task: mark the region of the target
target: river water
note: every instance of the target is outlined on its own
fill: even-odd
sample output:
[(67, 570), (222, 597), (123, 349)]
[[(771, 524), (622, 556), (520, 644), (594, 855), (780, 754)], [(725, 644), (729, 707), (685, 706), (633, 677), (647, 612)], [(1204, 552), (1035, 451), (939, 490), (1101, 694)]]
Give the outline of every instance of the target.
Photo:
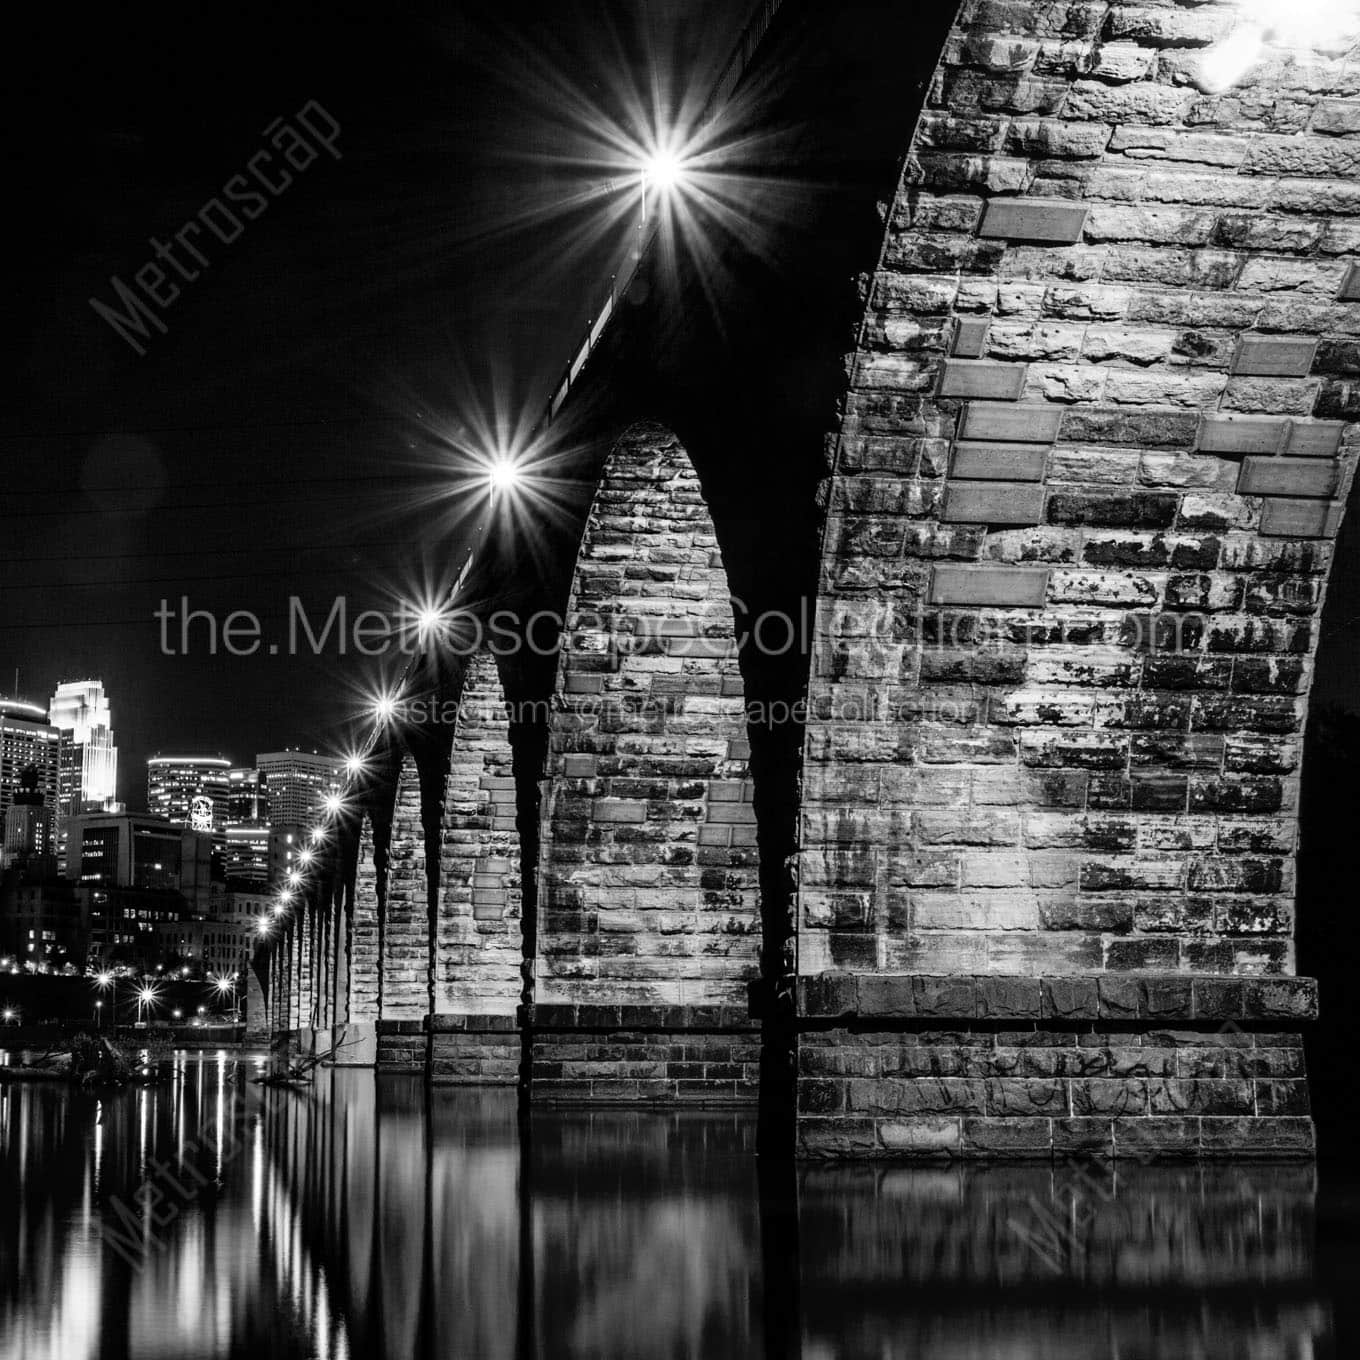
[(0, 1085), (0, 1356), (5, 1360), (231, 1357), (646, 1357), (805, 1356), (806, 1360), (1009, 1357), (1019, 1360), (1172, 1360), (1360, 1355), (1354, 1331), (1360, 1299), (1360, 1188), (1311, 1166), (906, 1168), (756, 1164), (752, 1117), (727, 1113), (537, 1113), (522, 1137), (512, 1092), (443, 1088), (357, 1071), (326, 1072), (305, 1092), (256, 1088), (225, 1058), (178, 1059), (174, 1083), (95, 1097), (50, 1084)]

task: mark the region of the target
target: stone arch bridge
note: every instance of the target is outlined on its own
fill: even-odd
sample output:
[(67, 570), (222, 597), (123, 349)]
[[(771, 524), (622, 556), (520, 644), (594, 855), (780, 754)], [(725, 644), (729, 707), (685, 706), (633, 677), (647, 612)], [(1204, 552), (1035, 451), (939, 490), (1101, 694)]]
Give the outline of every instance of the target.
[[(432, 644), (410, 671), (406, 695), (439, 698), (446, 721), (393, 721), (349, 789), (302, 904), (256, 962), (271, 1027), (309, 1044), (347, 1035), (346, 1058), (450, 1082), (521, 1082), (532, 1101), (760, 1102), (764, 1147), (821, 1156), (1308, 1155), (1314, 1144), (1299, 1034), (1318, 1004), (1292, 943), (1302, 734), (1333, 547), (1355, 464), (1360, 342), (1360, 28), (1343, 5), (1323, 38), (1268, 31), (1259, 57), (1227, 82), (1209, 79), (1215, 42), (1253, 19), (1242, 3), (975, 0), (927, 6), (791, 0), (762, 7), (726, 89), (735, 124), (775, 128), (752, 200), (753, 239), (722, 237), (700, 263), (663, 229), (553, 401), (587, 494), (530, 561), (493, 524), (463, 586), (463, 600), (565, 621), (555, 646), (495, 657)], [(783, 646), (756, 628), (789, 619)]]

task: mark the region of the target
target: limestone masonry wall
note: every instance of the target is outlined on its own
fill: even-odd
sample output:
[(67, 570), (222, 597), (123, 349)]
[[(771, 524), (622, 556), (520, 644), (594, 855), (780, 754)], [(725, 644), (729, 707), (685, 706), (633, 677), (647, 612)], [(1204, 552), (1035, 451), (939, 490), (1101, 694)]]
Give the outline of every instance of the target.
[(755, 828), (741, 683), (730, 598), (713, 526), (690, 460), (674, 435), (656, 424), (630, 429), (608, 457), (586, 528), (574, 578), (552, 714), (542, 844), (537, 1005), (744, 1006), (746, 982), (756, 974), (759, 945)]
[[(1229, 90), (1209, 89), (1203, 51), (1243, 21), (1238, 5), (966, 2), (945, 45), (888, 218), (832, 457), (806, 740), (799, 873), (801, 1049), (800, 1148), (810, 1155), (928, 1156), (1308, 1153), (1313, 1144), (1296, 1022), (1314, 1014), (1314, 998), (1254, 1016), (1195, 1000), (1188, 979), (1293, 974), (1295, 846), (1302, 733), (1327, 571), (1356, 460), (1360, 334), (1360, 66), (1343, 52), (1272, 49)], [(1039, 982), (1061, 982), (1089, 991), (1091, 1010), (1049, 1009)], [(1102, 976), (1133, 986), (1133, 1008), (1105, 1010)], [(916, 1011), (917, 987), (945, 989)], [(839, 994), (830, 1015), (812, 997)]]
[(1360, 280), (1360, 65), (1333, 54), (1272, 51), (1236, 88), (1213, 95), (1195, 84), (1201, 49), (1233, 28), (1235, 6), (971, 2), (963, 5), (930, 91), (889, 221), (834, 454), (813, 670), (802, 820), (800, 972), (853, 968), (952, 973), (1160, 969), (1225, 972), (1292, 972), (1294, 857), (1301, 733), (1331, 547), (1355, 464)]
[(403, 757), (398, 780), (388, 873), (385, 938), (382, 961), (382, 1019), (409, 1019), (424, 1016), (428, 1010), (428, 964), (426, 875), (424, 841), (421, 819), (419, 778), (414, 757), (408, 752)]
[(513, 1016), (520, 1001), (522, 964), (520, 858), (508, 716), (494, 657), (484, 652), (471, 663), (460, 701), (446, 794), (442, 848), (436, 992), (437, 1012)]
[(377, 999), (378, 976), (377, 960), (378, 938), (376, 873), (373, 859), (373, 834), (370, 818), (363, 816), (355, 877), (353, 918), (350, 928), (350, 1017), (357, 1022), (371, 1022), (377, 1019)]

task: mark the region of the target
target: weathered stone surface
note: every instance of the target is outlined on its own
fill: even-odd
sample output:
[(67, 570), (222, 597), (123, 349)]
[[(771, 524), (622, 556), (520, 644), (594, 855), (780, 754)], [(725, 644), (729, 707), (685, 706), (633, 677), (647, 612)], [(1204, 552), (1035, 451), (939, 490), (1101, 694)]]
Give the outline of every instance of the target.
[[(549, 724), (548, 780), (542, 827), (536, 1005), (746, 1005), (746, 985), (756, 974), (760, 934), (754, 808), (732, 606), (713, 526), (689, 457), (671, 432), (646, 423), (628, 430), (608, 458), (584, 534), (570, 599), (554, 709)], [(593, 776), (568, 774), (572, 757), (594, 759)], [(598, 682), (589, 693), (571, 685), (579, 677)]]
[(1064, 244), (1080, 241), (1088, 210), (1087, 205), (1058, 200), (1018, 198), (993, 198), (988, 201), (978, 233), (985, 237)]
[[(800, 959), (820, 968), (840, 932), (844, 966), (866, 975), (1029, 976), (1041, 979), (1040, 1017), (1107, 1017), (1145, 1036), (1154, 1025), (1249, 1023), (1245, 979), (1289, 975), (1298, 740), (1330, 550), (1356, 461), (1360, 363), (1357, 272), (1356, 95), (1273, 51), (1257, 76), (1226, 95), (1199, 89), (1195, 52), (1218, 39), (1222, 16), (1191, 4), (1087, 7), (1095, 38), (1080, 40), (1072, 7), (1046, 3), (962, 6), (946, 46), (892, 220), (956, 223), (922, 228), (932, 251), (892, 238), (869, 305), (868, 334), (887, 298), (922, 331), (950, 313), (969, 325), (933, 392), (912, 369), (913, 419), (938, 442), (928, 460), (893, 472), (932, 488), (886, 500), (833, 489), (861, 475), (844, 463), (831, 470), (831, 506), (860, 504), (826, 541), (821, 616), (857, 599), (902, 617), (933, 610), (951, 617), (872, 644), (847, 641), (838, 669), (818, 669), (819, 706), (809, 721), (803, 779), (820, 801), (800, 824)], [(1295, 1118), (1296, 1092), (1243, 1092), (1239, 1072), (1196, 1094), (1165, 1062), (1144, 1073), (1086, 1074), (1129, 1086), (1083, 1087), (1048, 1124), (1074, 1139), (1094, 1120), (1093, 1143), (1109, 1154), (1214, 1156), (1243, 1143), (1234, 1121)], [(1044, 1142), (1005, 1125), (937, 1126), (919, 1140), (901, 1109), (892, 1136), (905, 1155), (958, 1156), (1012, 1139), (1018, 1156)], [(876, 695), (861, 725), (883, 735), (836, 747), (819, 730), (839, 704)], [(971, 1079), (967, 1044), (931, 1055), (941, 1079)], [(959, 1017), (984, 1015), (977, 991), (958, 998)], [(993, 1106), (967, 1120), (1022, 1118)], [(997, 1089), (1003, 1103), (1031, 1094), (1023, 1087)]]

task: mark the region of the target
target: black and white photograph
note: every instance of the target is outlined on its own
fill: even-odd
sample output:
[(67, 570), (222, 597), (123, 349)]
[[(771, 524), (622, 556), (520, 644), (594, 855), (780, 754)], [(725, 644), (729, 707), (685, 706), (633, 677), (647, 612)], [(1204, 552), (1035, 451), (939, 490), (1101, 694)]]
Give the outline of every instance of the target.
[(7, 17), (5, 291), (13, 341), (0, 414), (0, 1360), (1316, 1360), (1360, 1354), (1360, 877), (1360, 512), (1347, 515), (1360, 453), (1360, 0), (449, 0), (26, 7)]

